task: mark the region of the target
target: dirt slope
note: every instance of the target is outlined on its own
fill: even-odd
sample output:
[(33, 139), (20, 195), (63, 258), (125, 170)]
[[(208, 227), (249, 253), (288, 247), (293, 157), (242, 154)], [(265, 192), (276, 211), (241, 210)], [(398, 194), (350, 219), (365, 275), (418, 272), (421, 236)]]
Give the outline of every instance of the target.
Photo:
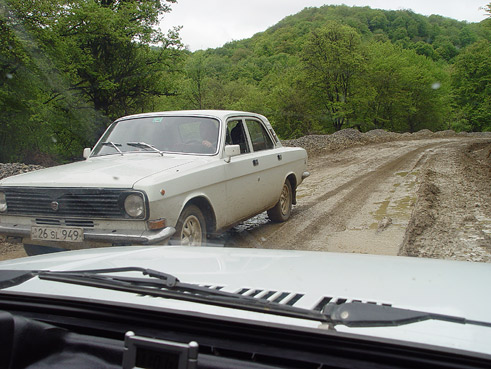
[(418, 192), (418, 197), (400, 254), (414, 256), (448, 258), (454, 259), (491, 262), (491, 145), (489, 141), (472, 143), (464, 142), (443, 148), (434, 149), (422, 174), (422, 185)]

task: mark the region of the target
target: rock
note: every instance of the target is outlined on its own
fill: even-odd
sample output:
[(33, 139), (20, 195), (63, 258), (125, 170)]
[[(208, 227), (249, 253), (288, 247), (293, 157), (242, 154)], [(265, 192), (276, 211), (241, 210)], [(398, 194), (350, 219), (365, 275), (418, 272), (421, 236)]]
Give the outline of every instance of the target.
[(378, 224), (377, 234), (379, 232), (381, 232), (391, 225), (392, 223), (392, 219), (389, 217), (384, 216), (384, 217)]

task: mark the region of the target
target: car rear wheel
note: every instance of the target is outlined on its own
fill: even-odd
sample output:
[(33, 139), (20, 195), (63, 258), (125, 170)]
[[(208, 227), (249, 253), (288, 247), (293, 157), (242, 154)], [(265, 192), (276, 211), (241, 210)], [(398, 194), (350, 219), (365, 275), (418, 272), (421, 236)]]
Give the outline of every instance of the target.
[(284, 184), (281, 192), (280, 197), (276, 205), (267, 212), (270, 219), (274, 222), (283, 222), (289, 219), (292, 209), (292, 205), (293, 195), (291, 185), (289, 180), (286, 180)]
[(176, 241), (181, 245), (190, 246), (202, 246), (206, 240), (206, 223), (202, 212), (196, 205), (189, 205), (185, 207), (180, 216), (176, 226), (176, 232), (173, 238)]

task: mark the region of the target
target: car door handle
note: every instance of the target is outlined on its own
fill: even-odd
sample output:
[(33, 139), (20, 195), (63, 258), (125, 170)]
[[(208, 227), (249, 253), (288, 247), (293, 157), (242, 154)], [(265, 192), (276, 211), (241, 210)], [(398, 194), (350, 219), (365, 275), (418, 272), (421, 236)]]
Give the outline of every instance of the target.
[(282, 156), (283, 155), (279, 154), (278, 153), (277, 158), (280, 162), (282, 160)]
[(259, 164), (259, 163), (258, 159), (254, 159), (253, 161), (253, 165), (256, 166), (260, 165)]

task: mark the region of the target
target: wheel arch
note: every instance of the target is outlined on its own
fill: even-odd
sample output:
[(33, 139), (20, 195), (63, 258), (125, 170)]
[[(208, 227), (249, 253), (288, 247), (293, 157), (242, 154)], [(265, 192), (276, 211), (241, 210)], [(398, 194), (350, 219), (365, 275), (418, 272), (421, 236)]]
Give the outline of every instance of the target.
[(286, 180), (288, 180), (290, 183), (292, 191), (292, 204), (296, 205), (296, 197), (297, 179), (295, 173), (291, 173), (287, 175)]
[(210, 202), (206, 197), (202, 196), (198, 196), (188, 200), (182, 209), (189, 205), (194, 205), (198, 207), (202, 212), (206, 222), (206, 228), (207, 234), (212, 235), (216, 232), (216, 219), (215, 212)]

